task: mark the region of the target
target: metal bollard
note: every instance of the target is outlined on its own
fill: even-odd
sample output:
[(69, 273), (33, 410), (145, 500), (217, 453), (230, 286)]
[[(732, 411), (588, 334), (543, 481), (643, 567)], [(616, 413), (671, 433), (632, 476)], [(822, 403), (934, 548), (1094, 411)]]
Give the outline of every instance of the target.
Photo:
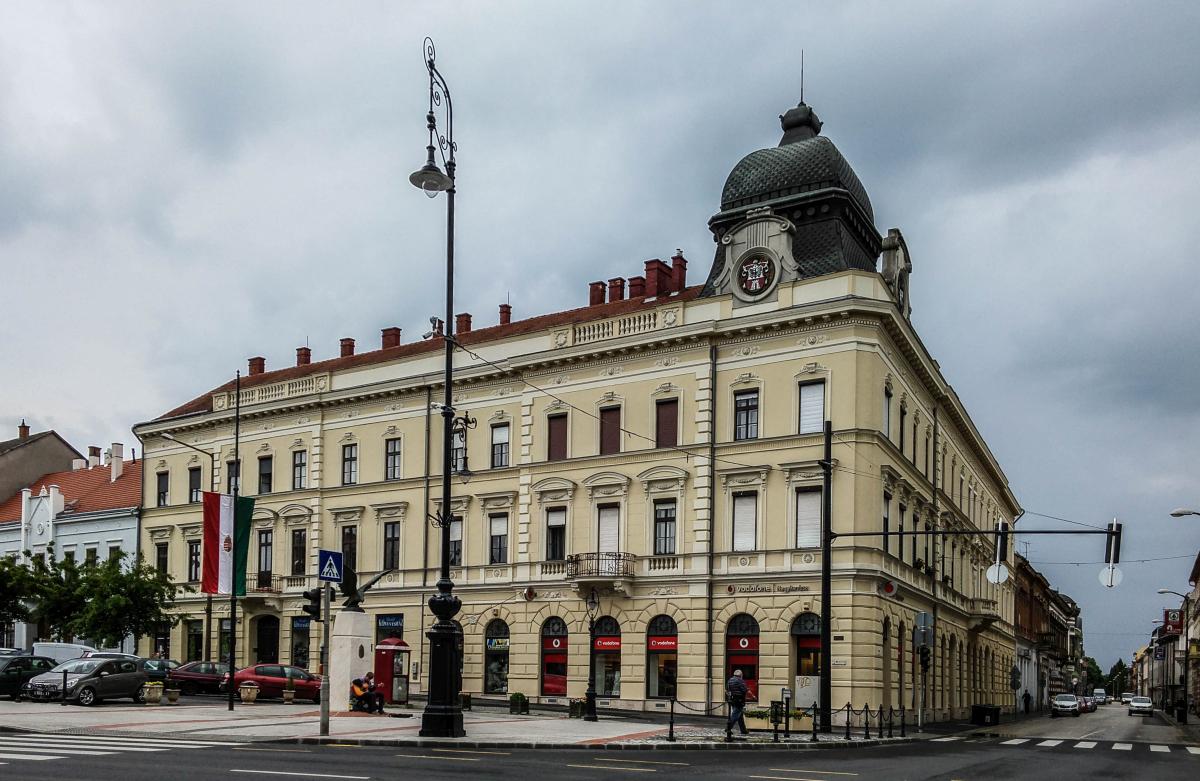
[[(887, 738), (893, 738), (893, 732), (894, 710), (889, 705), (888, 721), (887, 719), (888, 731)], [(880, 711), (880, 717), (882, 722), (882, 705)]]
[(676, 701), (674, 697), (672, 697), (670, 703), (669, 733), (667, 738), (668, 742), (675, 742), (674, 727), (675, 709)]
[(902, 704), (900, 711), (901, 715), (900, 734), (902, 738), (906, 737), (906, 711), (904, 706)]
[(820, 711), (817, 702), (814, 702), (812, 709), (812, 733), (811, 742), (818, 742), (818, 720)]
[(790, 738), (790, 721), (791, 701), (791, 697), (789, 696), (784, 698), (784, 735), (785, 739)]
[(67, 704), (67, 680), (68, 674), (66, 670), (63, 671), (63, 676), (61, 692), (61, 703), (64, 708)]
[(864, 706), (864, 739), (871, 739), (870, 726), (869, 722), (871, 714), (868, 702)]
[(852, 710), (851, 705), (849, 701), (845, 707), (846, 712), (845, 729), (845, 740), (851, 740), (851, 720)]

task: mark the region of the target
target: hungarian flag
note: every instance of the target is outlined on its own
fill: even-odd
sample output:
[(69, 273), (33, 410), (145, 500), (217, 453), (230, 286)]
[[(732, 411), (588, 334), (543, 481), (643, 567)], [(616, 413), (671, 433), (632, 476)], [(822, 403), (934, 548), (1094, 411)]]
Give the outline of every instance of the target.
[(238, 497), (235, 504), (233, 495), (203, 492), (203, 555), (201, 593), (244, 596), (246, 592), (246, 572), (251, 526), (251, 520), (254, 504), (253, 498)]

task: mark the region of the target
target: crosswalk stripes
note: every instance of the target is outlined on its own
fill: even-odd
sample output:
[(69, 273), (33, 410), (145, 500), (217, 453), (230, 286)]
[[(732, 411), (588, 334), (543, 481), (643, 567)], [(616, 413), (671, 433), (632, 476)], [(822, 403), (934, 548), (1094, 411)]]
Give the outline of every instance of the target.
[(948, 736), (946, 737), (934, 738), (931, 742), (949, 742), (962, 740), (962, 736)]
[(1200, 747), (1188, 746), (1186, 748), (1189, 753), (1196, 755), (1200, 755)]
[(1165, 752), (1169, 752), (1170, 750), (1167, 746), (1163, 745), (1151, 745), (1149, 749), (1153, 752), (1158, 752), (1160, 753)]
[(1080, 749), (1092, 749), (1097, 745), (1097, 741), (1079, 741), (1073, 748)]
[(41, 761), (88, 757), (110, 756), (122, 753), (164, 752), (173, 749), (202, 749), (234, 744), (216, 741), (126, 737), (117, 735), (79, 735), (55, 733), (1, 733), (0, 738), (0, 764), (6, 764), (10, 761)]
[(1002, 742), (1001, 745), (1021, 745), (1028, 742), (1029, 739), (1010, 739)]
[(1055, 739), (1047, 739), (1049, 740), (1044, 740), (1037, 744), (1038, 746), (1043, 747), (1054, 747), (1059, 745), (1063, 743), (1063, 740)]
[(1132, 744), (1128, 743), (1114, 743), (1112, 747), (1113, 750), (1130, 751), (1132, 750)]

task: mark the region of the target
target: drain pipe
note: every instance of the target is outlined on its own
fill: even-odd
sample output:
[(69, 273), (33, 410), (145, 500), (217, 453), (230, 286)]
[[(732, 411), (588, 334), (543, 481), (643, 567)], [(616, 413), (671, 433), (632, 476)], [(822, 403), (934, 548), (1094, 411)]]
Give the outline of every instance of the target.
[(712, 674), (714, 651), (713, 628), (713, 570), (715, 558), (715, 487), (716, 469), (715, 465), (717, 432), (716, 425), (717, 393), (717, 346), (710, 343), (709, 368), (709, 443), (708, 476), (709, 491), (708, 524), (708, 539), (706, 593), (706, 690), (705, 711), (709, 708), (713, 700), (713, 678)]
[[(426, 393), (425, 433), (424, 442), (424, 469), (422, 531), (422, 580), (423, 586), (428, 586), (428, 543), (430, 484), (430, 449), (432, 386), (427, 386)], [(422, 599), (422, 615), (423, 613), (424, 598)]]

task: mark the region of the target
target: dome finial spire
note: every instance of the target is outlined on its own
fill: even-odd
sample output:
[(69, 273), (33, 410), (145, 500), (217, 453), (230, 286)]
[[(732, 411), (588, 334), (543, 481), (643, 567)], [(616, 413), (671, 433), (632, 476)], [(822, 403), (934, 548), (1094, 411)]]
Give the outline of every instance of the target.
[(804, 87), (805, 65), (805, 61), (804, 59), (805, 53), (803, 48), (801, 51), (801, 74), (800, 97), (800, 105), (804, 105)]
[(814, 110), (802, 101), (797, 106), (790, 109), (784, 114), (780, 116), (781, 124), (784, 134), (778, 146), (783, 146), (812, 138), (819, 135), (822, 125)]

